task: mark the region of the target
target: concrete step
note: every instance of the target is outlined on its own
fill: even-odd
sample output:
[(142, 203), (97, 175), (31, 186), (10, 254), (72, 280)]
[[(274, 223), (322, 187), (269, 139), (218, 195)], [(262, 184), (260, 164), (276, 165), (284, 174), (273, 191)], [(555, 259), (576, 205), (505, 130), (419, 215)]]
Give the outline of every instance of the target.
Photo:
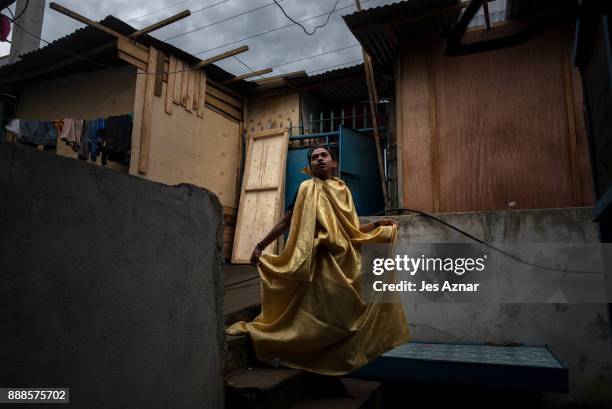
[(252, 368), (226, 379), (226, 409), (246, 409), (250, 408), (265, 409), (287, 409), (307, 396), (307, 373), (303, 371), (285, 368)]
[(260, 281), (257, 269), (249, 265), (242, 265), (224, 264), (224, 305), (225, 325), (228, 326), (238, 321), (251, 321), (261, 312), (260, 298), (261, 294)]
[(382, 399), (381, 384), (377, 382), (343, 378), (343, 382), (351, 392), (359, 394), (357, 397), (345, 397), (339, 396), (315, 398), (308, 398), (297, 403), (290, 408), (292, 409), (325, 409), (329, 408), (340, 409), (382, 409)]
[(241, 372), (247, 369), (249, 365), (249, 355), (250, 343), (247, 335), (236, 336), (226, 335), (227, 349), (225, 359), (225, 372), (226, 376), (230, 376), (239, 372)]

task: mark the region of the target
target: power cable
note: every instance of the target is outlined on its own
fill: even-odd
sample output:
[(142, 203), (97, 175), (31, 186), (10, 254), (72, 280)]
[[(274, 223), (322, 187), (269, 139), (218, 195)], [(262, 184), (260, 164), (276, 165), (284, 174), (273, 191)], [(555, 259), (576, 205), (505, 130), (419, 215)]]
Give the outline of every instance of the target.
[[(167, 6), (144, 14), (136, 17), (125, 20), (126, 22), (140, 19), (147, 16), (170, 8), (186, 2), (190, 0), (183, 0), (176, 3)], [(227, 2), (228, 0), (224, 0), (217, 2), (207, 6), (191, 11), (191, 15), (205, 10)]]
[(14, 20), (18, 20), (26, 11), (29, 5), (29, 0), (27, 0), (25, 6), (21, 12), (18, 16), (14, 18)]
[(344, 47), (343, 47), (328, 51), (316, 54), (298, 59), (281, 63), (276, 65), (274, 65), (270, 68), (276, 68), (298, 62), (302, 61), (316, 57), (329, 54), (335, 52), (355, 47), (360, 46), (360, 44), (356, 44)]
[[(231, 45), (247, 40), (254, 38), (274, 32), (283, 29), (294, 26), (295, 25), (291, 23), (283, 26), (268, 30), (252, 35), (227, 43), (208, 49), (203, 50), (192, 54), (197, 55), (222, 48)], [(299, 21), (304, 22), (326, 15), (328, 13), (324, 13), (318, 15), (307, 18)], [(350, 3), (352, 4), (336, 9), (336, 12), (349, 8), (355, 7), (354, 3)], [(362, 4), (367, 2), (371, 0), (364, 0)]]
[(334, 68), (343, 66), (349, 64), (355, 64), (363, 61), (363, 59), (359, 59), (351, 61), (331, 66), (326, 67), (308, 72), (307, 74), (309, 75), (322, 71), (328, 70)]
[(270, 6), (275, 3), (269, 3), (262, 6), (257, 7), (253, 9), (225, 18), (208, 24), (203, 26), (197, 27), (193, 29), (180, 34), (175, 35), (167, 38), (162, 41), (167, 41), (172, 40), (185, 35), (219, 24), (236, 18), (265, 8)]
[(312, 32), (308, 32), (304, 26), (299, 22), (290, 17), (283, 8), (277, 1), (278, 0), (273, 0), (273, 1), (287, 18), (293, 23), (301, 27), (305, 34), (310, 36), (315, 34), (318, 28), (322, 28), (326, 26), (329, 22), (331, 16), (336, 9), (339, 0), (336, 0), (332, 9), (327, 16), (326, 20), (324, 24), (315, 26)]
[[(408, 212), (415, 213), (435, 221), (467, 237), (472, 240), (517, 262), (533, 267), (544, 270), (556, 272), (560, 272), (564, 274), (603, 274), (603, 272), (579, 270), (565, 270), (541, 265), (524, 260), (517, 256), (507, 252), (486, 242), (459, 228), (430, 214), (422, 211), (406, 208), (394, 208), (381, 211), (374, 214), (371, 216), (377, 216), (392, 212)], [(259, 278), (261, 276), (258, 275), (223, 286), (227, 288)]]
[(146, 13), (139, 16), (124, 20), (127, 22), (135, 20), (138, 20), (142, 18), (158, 12), (166, 10), (170, 8), (186, 2), (190, 0), (183, 0), (169, 5), (162, 8), (151, 11)]
[[(248, 65), (236, 56), (234, 54), (233, 58), (234, 58), (249, 70), (253, 73), (255, 73), (255, 70), (254, 70)], [(262, 79), (266, 79), (259, 74), (257, 76)]]

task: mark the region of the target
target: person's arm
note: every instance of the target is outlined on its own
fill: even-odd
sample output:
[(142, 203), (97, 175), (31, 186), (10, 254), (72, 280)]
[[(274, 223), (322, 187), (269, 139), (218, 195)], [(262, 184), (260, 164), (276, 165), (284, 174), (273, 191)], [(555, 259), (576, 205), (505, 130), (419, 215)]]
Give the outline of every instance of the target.
[(254, 249), (250, 260), (252, 264), (255, 264), (263, 251), (269, 244), (273, 242), (289, 228), (291, 224), (292, 214), (293, 210), (291, 208), (283, 217), (262, 240), (256, 245)]
[(399, 228), (399, 223), (396, 221), (392, 219), (382, 219), (378, 221), (371, 223), (361, 224), (359, 228), (360, 232), (366, 233), (371, 231), (377, 227), (382, 226), (390, 225), (394, 224), (395, 226)]

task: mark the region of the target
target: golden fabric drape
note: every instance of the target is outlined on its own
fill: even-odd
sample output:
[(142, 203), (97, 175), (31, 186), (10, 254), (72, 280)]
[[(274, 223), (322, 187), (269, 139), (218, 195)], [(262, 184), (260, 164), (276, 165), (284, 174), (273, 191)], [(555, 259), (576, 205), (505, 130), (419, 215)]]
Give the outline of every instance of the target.
[(225, 331), (232, 336), (249, 332), (258, 360), (263, 361), (277, 359), (286, 366), (329, 375), (340, 375), (348, 373), (366, 364), (387, 350), (407, 342), (409, 334), (404, 312), (401, 303), (377, 303), (367, 304), (360, 298), (360, 256), (358, 248), (360, 243), (389, 243), (395, 240), (398, 229), (394, 226), (381, 226), (368, 233), (362, 233), (359, 229), (360, 224), (349, 189), (342, 180), (335, 178), (324, 180), (314, 178), (303, 182), (300, 186), (294, 207), (289, 236), (281, 255), (262, 254), (258, 267), (261, 279), (261, 293), (262, 313), (251, 322), (239, 321)]

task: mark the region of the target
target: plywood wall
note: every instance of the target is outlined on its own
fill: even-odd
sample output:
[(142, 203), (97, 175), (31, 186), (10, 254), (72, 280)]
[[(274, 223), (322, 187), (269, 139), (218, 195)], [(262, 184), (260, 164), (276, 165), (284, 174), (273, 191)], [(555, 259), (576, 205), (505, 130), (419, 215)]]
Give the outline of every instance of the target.
[(571, 27), (565, 27), (547, 33), (520, 46), (485, 53), (449, 58), (442, 55), (442, 43), (422, 40), (404, 44), (399, 59), (399, 143), (401, 159), (403, 206), (427, 211), (445, 212), (580, 206), (593, 204), (584, 123), (580, 117), (581, 104), (579, 79), (569, 61)]
[(16, 117), (24, 119), (31, 119), (50, 120), (58, 118), (92, 119), (129, 113), (133, 110), (136, 79), (136, 67), (126, 66), (98, 70), (87, 73), (79, 73), (30, 84), (25, 87), (20, 95)]
[(140, 140), (143, 122), (143, 110), (146, 76), (139, 75), (136, 83), (134, 113), (134, 124), (132, 142), (132, 160), (130, 166), (130, 173), (147, 179), (172, 185), (182, 183), (189, 183), (209, 189), (217, 195), (222, 205), (231, 208), (237, 208), (236, 190), (238, 166), (240, 155), (240, 126), (238, 122), (231, 120), (207, 107), (203, 107), (203, 118), (198, 117), (197, 110), (188, 111), (183, 105), (175, 105), (170, 115), (165, 110), (166, 101), (167, 83), (163, 82), (161, 97), (152, 97), (151, 133), (150, 138), (148, 168), (146, 173), (139, 172), (138, 165), (141, 147)]
[(253, 132), (278, 128), (299, 127), (300, 116), (299, 97), (299, 93), (295, 92), (293, 93), (262, 98), (256, 95), (249, 99), (248, 104), (246, 124), (245, 128), (250, 132)]

